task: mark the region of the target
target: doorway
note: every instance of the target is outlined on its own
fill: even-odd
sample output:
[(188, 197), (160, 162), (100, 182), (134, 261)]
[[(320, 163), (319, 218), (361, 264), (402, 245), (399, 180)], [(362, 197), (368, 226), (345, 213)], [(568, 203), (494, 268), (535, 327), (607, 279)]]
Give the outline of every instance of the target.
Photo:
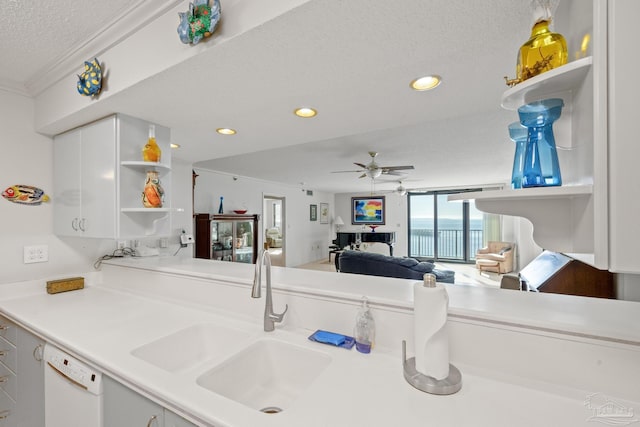
[(286, 242), (285, 197), (263, 195), (263, 225), (264, 247), (270, 254), (272, 265), (285, 267), (286, 261)]

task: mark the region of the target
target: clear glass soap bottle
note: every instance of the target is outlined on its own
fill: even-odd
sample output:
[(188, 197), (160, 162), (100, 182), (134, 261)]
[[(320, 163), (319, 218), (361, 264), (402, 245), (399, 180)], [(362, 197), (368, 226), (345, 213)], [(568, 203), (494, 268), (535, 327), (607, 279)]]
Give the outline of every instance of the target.
[(356, 349), (362, 353), (369, 353), (374, 346), (375, 336), (375, 321), (373, 317), (366, 297), (362, 297), (362, 304), (356, 316), (356, 320), (354, 328), (354, 336), (356, 343)]

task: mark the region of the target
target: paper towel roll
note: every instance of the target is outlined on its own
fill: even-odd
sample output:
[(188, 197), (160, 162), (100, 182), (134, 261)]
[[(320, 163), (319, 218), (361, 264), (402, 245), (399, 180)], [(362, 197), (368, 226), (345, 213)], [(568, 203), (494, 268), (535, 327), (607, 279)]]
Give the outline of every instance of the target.
[(444, 286), (437, 283), (435, 287), (425, 287), (421, 281), (414, 285), (414, 331), (415, 359), (416, 371), (439, 380), (446, 378), (449, 373), (449, 356), (448, 335), (446, 329), (446, 325), (448, 306), (448, 295)]

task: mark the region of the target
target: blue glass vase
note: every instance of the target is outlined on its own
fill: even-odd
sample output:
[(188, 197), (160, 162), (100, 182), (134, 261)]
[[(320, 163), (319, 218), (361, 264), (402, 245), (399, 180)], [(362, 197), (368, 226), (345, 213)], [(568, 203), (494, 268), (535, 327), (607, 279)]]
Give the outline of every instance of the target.
[(522, 188), (522, 180), (524, 168), (525, 156), (525, 151), (528, 134), (528, 128), (522, 126), (520, 122), (513, 122), (508, 127), (510, 138), (515, 144), (515, 151), (513, 164), (511, 185), (513, 189), (518, 189)]
[(561, 186), (562, 182), (552, 125), (560, 117), (563, 104), (563, 100), (558, 98), (552, 98), (531, 103), (523, 106), (518, 109), (521, 124), (528, 128), (522, 183), (522, 187)]

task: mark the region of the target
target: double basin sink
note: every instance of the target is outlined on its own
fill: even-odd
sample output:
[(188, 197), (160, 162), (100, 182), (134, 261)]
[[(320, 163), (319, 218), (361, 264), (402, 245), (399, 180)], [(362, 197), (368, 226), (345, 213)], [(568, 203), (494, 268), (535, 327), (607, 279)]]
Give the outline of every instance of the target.
[[(277, 413), (289, 407), (331, 363), (331, 357), (325, 353), (275, 339), (263, 337), (243, 348), (199, 375), (196, 380), (199, 386), (249, 407), (267, 413)], [(252, 334), (246, 331), (210, 323), (191, 326), (143, 345), (133, 350), (130, 354), (165, 371), (177, 373), (189, 369), (212, 359), (224, 357), (232, 347), (240, 345), (248, 340)]]

